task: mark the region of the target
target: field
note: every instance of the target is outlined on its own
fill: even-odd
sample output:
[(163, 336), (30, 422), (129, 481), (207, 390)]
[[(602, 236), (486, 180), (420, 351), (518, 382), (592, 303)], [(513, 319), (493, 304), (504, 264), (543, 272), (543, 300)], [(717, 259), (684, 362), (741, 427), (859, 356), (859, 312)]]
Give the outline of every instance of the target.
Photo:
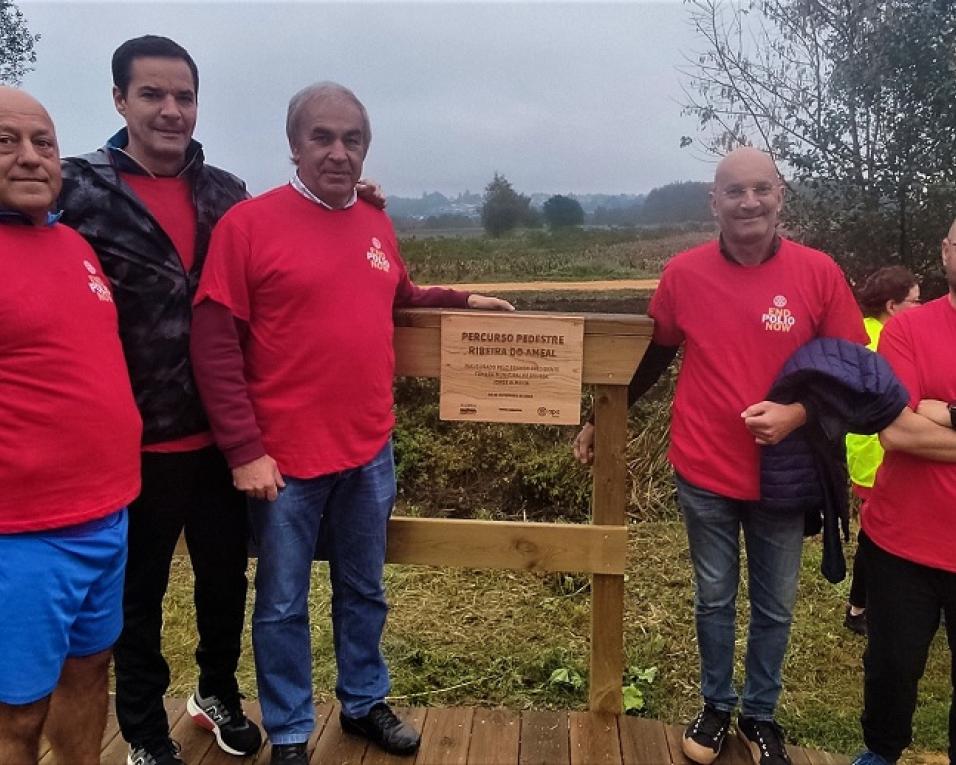
[[(586, 577), (389, 566), (385, 577), (392, 606), (385, 642), (397, 703), (430, 705), (503, 704), (514, 707), (585, 707), (590, 593)], [(569, 455), (575, 428), (442, 423), (437, 418), (437, 388), (434, 381), (400, 380), (396, 390), (398, 420), (395, 435), (401, 514), (583, 521), (589, 510), (589, 476)], [(689, 718), (699, 703), (689, 558), (665, 456), (672, 374), (632, 411), (627, 457), (630, 476), (628, 505), (631, 533), (625, 626), (629, 679), (643, 696), (645, 715), (675, 722)], [(481, 238), (408, 240), (402, 244), (415, 280), (423, 283), (552, 279), (564, 280), (654, 277), (670, 254), (712, 236), (710, 231), (673, 231), (661, 233), (579, 232), (553, 239), (540, 231), (497, 242)], [(831, 586), (819, 575), (820, 546), (816, 538), (806, 543), (799, 601), (787, 663), (780, 717), (790, 739), (802, 745), (849, 754), (860, 747), (863, 640), (841, 627), (849, 583)], [(167, 601), (164, 643), (173, 671), (172, 693), (185, 696), (195, 683), (191, 574), (186, 559), (176, 560)], [(911, 762), (938, 761), (931, 753), (946, 749), (949, 691), (949, 655), (942, 637), (937, 638), (921, 690)], [(323, 563), (315, 569), (312, 602), (314, 676), (318, 695), (330, 699), (334, 685), (327, 573)], [(648, 294), (519, 294), (519, 306), (564, 310), (645, 310)], [(256, 696), (247, 627), (240, 682), (246, 695)], [(739, 619), (746, 619), (745, 590), (739, 599)], [(745, 644), (738, 640), (738, 667)]]

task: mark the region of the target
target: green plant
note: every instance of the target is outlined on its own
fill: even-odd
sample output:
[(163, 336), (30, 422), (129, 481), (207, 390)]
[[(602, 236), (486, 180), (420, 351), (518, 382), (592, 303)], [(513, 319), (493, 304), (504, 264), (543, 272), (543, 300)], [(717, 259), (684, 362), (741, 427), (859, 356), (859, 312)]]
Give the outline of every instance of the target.
[(624, 713), (630, 715), (638, 715), (645, 711), (646, 705), (645, 695), (658, 675), (658, 667), (652, 666), (644, 669), (631, 665), (624, 673), (624, 682), (622, 690)]

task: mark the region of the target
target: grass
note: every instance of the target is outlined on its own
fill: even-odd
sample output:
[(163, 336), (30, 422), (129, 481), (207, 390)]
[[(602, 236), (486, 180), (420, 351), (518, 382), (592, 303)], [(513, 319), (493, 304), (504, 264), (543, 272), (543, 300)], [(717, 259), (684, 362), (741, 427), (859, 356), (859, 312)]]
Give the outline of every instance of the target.
[(693, 246), (714, 236), (712, 228), (695, 226), (688, 230), (679, 227), (629, 230), (568, 230), (555, 233), (539, 230), (522, 231), (502, 238), (435, 237), (423, 238), (408, 236), (401, 240), (401, 250), (412, 278), (419, 283), (444, 283), (521, 281), (541, 279), (570, 281), (591, 279), (650, 278), (657, 276), (667, 258), (676, 252)]

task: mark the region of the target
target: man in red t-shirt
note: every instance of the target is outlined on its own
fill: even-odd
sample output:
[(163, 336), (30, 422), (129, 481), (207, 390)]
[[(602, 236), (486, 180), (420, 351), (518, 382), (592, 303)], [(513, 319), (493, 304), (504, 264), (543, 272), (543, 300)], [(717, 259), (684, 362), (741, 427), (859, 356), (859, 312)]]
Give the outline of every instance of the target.
[[(895, 762), (912, 740), (912, 718), (930, 644), (944, 615), (951, 648), (956, 640), (956, 430), (956, 247), (956, 221), (942, 243), (942, 259), (950, 294), (892, 318), (885, 326), (878, 347), (910, 394), (910, 405), (879, 438), (887, 451), (862, 518), (865, 535), (860, 541), (867, 573), (868, 644), (864, 658), (865, 688), (862, 724), (866, 751), (856, 759), (860, 764), (879, 765)], [(949, 717), (949, 759), (956, 762), (956, 706)]]
[[(670, 460), (676, 472), (678, 498), (686, 526), (695, 575), (695, 609), (704, 707), (684, 732), (683, 751), (693, 761), (707, 765), (718, 756), (739, 700), (742, 709), (736, 724), (757, 762), (766, 765), (788, 762), (783, 735), (774, 718), (798, 582), (804, 524), (803, 513), (780, 514), (760, 507), (759, 447), (777, 443), (806, 421), (803, 404), (782, 405), (762, 400), (787, 359), (800, 347), (816, 337), (838, 337), (866, 343), (861, 316), (842, 272), (829, 256), (778, 236), (776, 226), (783, 203), (783, 184), (769, 156), (750, 147), (734, 150), (718, 164), (710, 202), (720, 227), (720, 238), (675, 256), (667, 263), (648, 311), (655, 321), (654, 337), (631, 382), (628, 398), (632, 403), (657, 380), (683, 345), (684, 354), (672, 410)], [(741, 528), (746, 542), (751, 613), (748, 635), (743, 692), (739, 698), (733, 683), (736, 601), (739, 578), (739, 539)], [(593, 425), (586, 424), (573, 446), (578, 459), (588, 464), (593, 456)]]
[(29, 765), (37, 762), (41, 728), (45, 731), (58, 762), (91, 765), (100, 762), (100, 742), (106, 722), (110, 652), (122, 626), (122, 594), (127, 535), (126, 505), (140, 492), (138, 449), (142, 426), (130, 386), (118, 333), (114, 298), (93, 249), (51, 213), (61, 186), (60, 160), (53, 125), (44, 108), (24, 92), (0, 86), (0, 281), (0, 436), (0, 516), (0, 764)]
[(379, 645), (387, 609), (382, 581), (386, 524), (394, 502), (395, 482), (391, 448), (394, 306), (445, 306), (511, 310), (506, 301), (440, 288), (420, 289), (410, 281), (388, 216), (354, 194), (371, 136), (367, 111), (350, 90), (328, 82), (304, 88), (289, 102), (287, 133), (296, 169), (289, 183), (234, 207), (216, 226), (196, 299), (192, 338), (193, 367), (216, 440), (231, 467), (235, 485), (250, 496), (252, 531), (258, 547), (253, 643), (264, 726), (272, 742), (272, 763), (307, 764), (307, 742), (314, 728), (308, 600), (311, 563), (319, 534), (327, 540), (332, 590), (332, 615), (342, 727), (398, 754), (411, 754), (419, 746), (419, 733), (395, 716), (384, 700), (391, 686)]

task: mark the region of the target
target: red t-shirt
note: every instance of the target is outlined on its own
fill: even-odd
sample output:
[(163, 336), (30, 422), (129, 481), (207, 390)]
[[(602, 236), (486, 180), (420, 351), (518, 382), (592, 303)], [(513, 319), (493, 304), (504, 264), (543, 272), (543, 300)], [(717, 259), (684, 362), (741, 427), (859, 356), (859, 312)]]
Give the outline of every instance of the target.
[(409, 280), (389, 218), (381, 211), (362, 201), (345, 210), (327, 210), (286, 185), (231, 208), (214, 230), (195, 303), (210, 299), (225, 306), (249, 328), (243, 351), (247, 389), (266, 450), (278, 463), (281, 473), (306, 479), (366, 464), (382, 447), (392, 430), (393, 306), (414, 303), (465, 306), (468, 294), (445, 290), (418, 290)]
[[(876, 476), (876, 481), (862, 517), (864, 531), (880, 547), (894, 555), (933, 568), (956, 572), (956, 464), (932, 461), (897, 451), (888, 451)], [(878, 346), (879, 351), (888, 361), (910, 395), (910, 405), (914, 410), (921, 399), (935, 399), (949, 402), (956, 401), (956, 313), (947, 296), (895, 316), (886, 324)]]
[(189, 273), (195, 261), (195, 246), (197, 219), (191, 188), (187, 179), (178, 177), (153, 177), (146, 175), (130, 173), (120, 173), (121, 179), (129, 185), (172, 242), (181, 260), (185, 271)]
[(76, 232), (62, 225), (45, 227), (0, 223), (0, 262), (4, 267), (0, 285), (0, 400), (3, 410), (0, 425), (0, 533), (6, 534), (63, 527), (109, 515), (135, 498), (140, 488), (139, 447), (142, 427), (131, 389), (118, 332), (116, 311), (107, 280), (92, 249)]
[[(191, 188), (187, 179), (178, 177), (155, 177), (132, 173), (120, 173), (122, 180), (130, 186), (172, 242), (186, 272), (191, 270), (195, 261), (195, 247), (197, 219)], [(212, 445), (214, 440), (210, 430), (186, 437), (142, 446), (142, 451), (154, 453), (177, 453), (197, 450)]]
[(677, 472), (694, 485), (733, 499), (754, 500), (759, 499), (759, 449), (740, 415), (749, 405), (764, 400), (780, 369), (797, 348), (816, 337), (837, 337), (867, 343), (862, 317), (842, 272), (828, 255), (783, 239), (776, 254), (758, 266), (744, 267), (723, 256), (716, 240), (675, 256), (666, 265), (648, 312), (655, 319), (654, 342), (669, 346), (684, 344), (684, 356), (672, 409), (670, 460)]

